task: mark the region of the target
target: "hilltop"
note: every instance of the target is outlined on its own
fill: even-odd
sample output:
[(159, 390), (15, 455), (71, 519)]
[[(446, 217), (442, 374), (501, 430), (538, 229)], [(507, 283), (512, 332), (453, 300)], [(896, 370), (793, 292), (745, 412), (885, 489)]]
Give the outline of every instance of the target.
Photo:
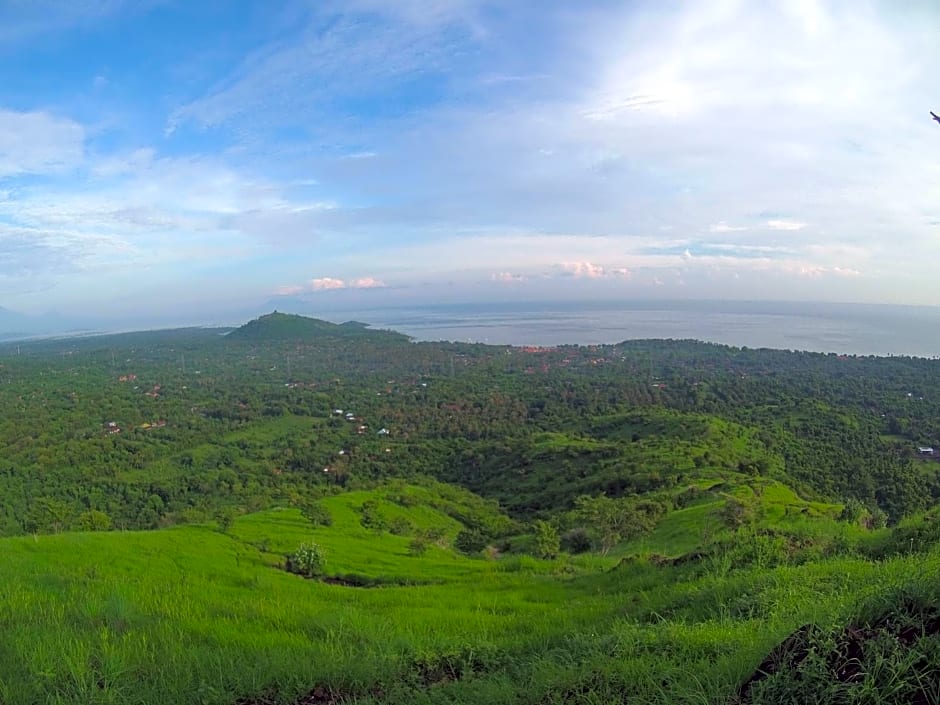
[(390, 342), (396, 340), (404, 342), (408, 339), (405, 335), (392, 331), (370, 329), (368, 324), (355, 321), (350, 321), (338, 324), (320, 319), (274, 311), (251, 321), (232, 331), (226, 336), (230, 339), (252, 341), (309, 340), (328, 338), (373, 338)]

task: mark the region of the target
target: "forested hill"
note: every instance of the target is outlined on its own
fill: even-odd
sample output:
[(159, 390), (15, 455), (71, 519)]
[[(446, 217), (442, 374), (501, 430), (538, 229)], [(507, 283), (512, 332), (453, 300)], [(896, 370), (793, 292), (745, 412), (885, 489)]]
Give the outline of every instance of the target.
[(687, 341), (628, 341), (617, 345), (525, 347), (411, 341), (396, 333), (273, 313), (224, 336), (222, 329), (188, 329), (0, 345), (0, 574), (6, 658), (0, 656), (0, 703), (244, 705), (470, 703), (553, 705), (582, 702), (627, 703), (938, 702), (934, 688), (940, 641), (940, 360), (861, 357), (738, 348)]
[(272, 341), (301, 340), (305, 341), (328, 338), (368, 338), (403, 342), (409, 339), (405, 335), (392, 331), (370, 329), (368, 324), (353, 321), (337, 324), (319, 319), (274, 311), (249, 322), (229, 333), (227, 337), (234, 340), (253, 341)]

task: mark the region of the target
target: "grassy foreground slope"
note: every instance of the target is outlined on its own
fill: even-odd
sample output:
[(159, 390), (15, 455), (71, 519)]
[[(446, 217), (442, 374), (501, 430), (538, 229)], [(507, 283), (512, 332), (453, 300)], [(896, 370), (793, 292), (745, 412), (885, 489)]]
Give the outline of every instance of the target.
[[(313, 692), (321, 702), (408, 703), (732, 702), (745, 681), (773, 647), (804, 624), (817, 624), (823, 635), (885, 606), (903, 604), (911, 593), (930, 603), (940, 557), (925, 535), (908, 526), (917, 555), (823, 557), (803, 563), (733, 560), (721, 553), (676, 565), (644, 558), (561, 557), (551, 562), (513, 555), (493, 560), (469, 558), (435, 545), (422, 556), (410, 555), (407, 538), (361, 527), (362, 504), (372, 499), (390, 519), (393, 512), (416, 526), (450, 536), (461, 527), (428, 488), (405, 488), (414, 495), (408, 506), (389, 501), (390, 489), (346, 493), (322, 500), (334, 522), (314, 529), (295, 509), (274, 510), (238, 517), (225, 535), (212, 526), (188, 526), (152, 532), (82, 533), (2, 539), (0, 546), (0, 700), (5, 703), (291, 703)], [(279, 569), (282, 553), (312, 538), (327, 550), (327, 575), (369, 576), (381, 587), (361, 588), (302, 579)], [(748, 702), (772, 702), (788, 684), (779, 677), (762, 681), (747, 691)], [(870, 676), (884, 679), (903, 670), (900, 661)], [(866, 693), (884, 691), (871, 680)], [(893, 543), (907, 548), (907, 533)]]

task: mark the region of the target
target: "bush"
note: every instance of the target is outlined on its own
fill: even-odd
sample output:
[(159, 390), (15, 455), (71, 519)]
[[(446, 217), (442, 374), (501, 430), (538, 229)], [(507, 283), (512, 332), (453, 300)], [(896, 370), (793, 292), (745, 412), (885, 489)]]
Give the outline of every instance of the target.
[(422, 534), (413, 537), (409, 544), (408, 550), (410, 555), (415, 556), (420, 556), (425, 554), (429, 548), (430, 542), (427, 536)]
[(561, 547), (566, 551), (572, 554), (580, 554), (592, 550), (593, 546), (593, 541), (589, 532), (583, 527), (577, 527), (566, 532), (561, 538)]
[(364, 502), (360, 509), (360, 523), (364, 528), (373, 530), (379, 533), (385, 531), (388, 527), (387, 521), (380, 511), (378, 500), (371, 499)]
[(404, 536), (412, 534), (414, 530), (413, 524), (407, 519), (401, 516), (393, 518), (389, 524), (389, 530), (393, 535)]
[(838, 518), (840, 520), (851, 524), (858, 525), (863, 517), (867, 512), (866, 508), (861, 502), (856, 499), (849, 499), (845, 504)]
[(332, 526), (332, 516), (327, 508), (317, 501), (308, 501), (301, 504), (300, 509), (302, 515), (314, 526)]
[(322, 575), (325, 565), (325, 557), (321, 548), (315, 543), (303, 544), (299, 547), (291, 554), (286, 557), (286, 571), (310, 578)]
[(487, 546), (490, 541), (490, 537), (479, 529), (466, 529), (458, 533), (453, 545), (460, 551), (466, 554), (477, 554)]

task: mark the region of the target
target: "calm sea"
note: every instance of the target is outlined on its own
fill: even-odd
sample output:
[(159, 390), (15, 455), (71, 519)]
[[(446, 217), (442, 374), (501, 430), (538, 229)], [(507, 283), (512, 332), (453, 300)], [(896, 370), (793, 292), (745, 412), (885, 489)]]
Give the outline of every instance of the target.
[(750, 302), (649, 301), (641, 302), (490, 303), (371, 309), (344, 312), (342, 316), (366, 322), (376, 327), (391, 328), (421, 340), (448, 340), (520, 345), (596, 344), (619, 342), (628, 339), (660, 338), (693, 339), (742, 346), (856, 354), (940, 356), (940, 308), (884, 305)]

